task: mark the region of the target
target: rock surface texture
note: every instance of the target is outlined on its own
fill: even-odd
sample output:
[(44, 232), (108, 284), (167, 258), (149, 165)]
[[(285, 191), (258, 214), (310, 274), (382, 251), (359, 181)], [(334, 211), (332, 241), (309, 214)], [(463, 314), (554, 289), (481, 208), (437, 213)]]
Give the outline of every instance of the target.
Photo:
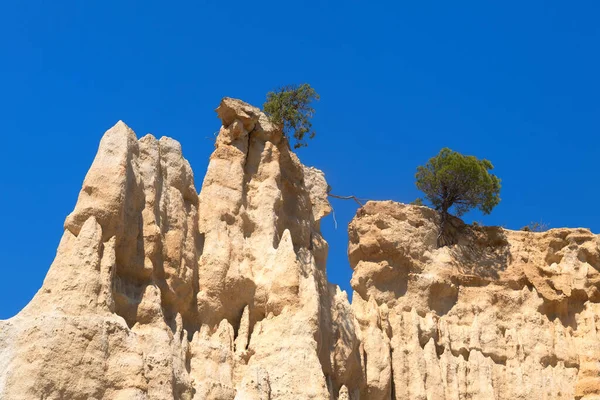
[(459, 241), (457, 245), (438, 249), (436, 245), (438, 216), (432, 209), (389, 202), (369, 202), (361, 209), (350, 225), (349, 259), (354, 271), (352, 285), (354, 292), (352, 308), (359, 327), (358, 331), (365, 360), (366, 398), (370, 400), (389, 399), (590, 399), (600, 399), (600, 238), (586, 229), (555, 229), (541, 233), (510, 231), (495, 227), (472, 227), (453, 220)]
[(38, 294), (16, 317), (0, 322), (0, 398), (13, 400), (58, 399), (132, 400), (429, 399), (600, 399), (600, 238), (584, 229), (556, 229), (544, 233), (516, 232), (495, 228), (473, 228), (454, 220), (458, 245), (436, 249), (437, 214), (428, 208), (388, 202), (368, 202), (350, 224), (349, 258), (353, 270), (353, 304), (326, 276), (327, 244), (320, 232), (320, 220), (331, 211), (327, 198), (328, 187), (322, 172), (302, 165), (280, 132), (258, 108), (226, 97), (216, 111), (222, 124), (200, 193), (195, 189), (193, 173), (176, 140), (148, 135), (140, 139), (122, 121), (105, 133), (73, 212), (67, 218), (57, 255)]

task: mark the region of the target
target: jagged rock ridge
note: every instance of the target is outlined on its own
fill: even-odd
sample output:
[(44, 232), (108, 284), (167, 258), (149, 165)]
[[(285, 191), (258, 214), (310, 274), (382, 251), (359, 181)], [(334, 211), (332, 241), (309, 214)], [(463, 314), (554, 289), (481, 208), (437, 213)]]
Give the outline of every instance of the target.
[(193, 173), (176, 140), (146, 136), (140, 139), (122, 121), (105, 133), (92, 166), (85, 179), (75, 210), (66, 219), (64, 236), (44, 284), (30, 304), (15, 317), (0, 324), (0, 393), (4, 399), (234, 399), (329, 398), (345, 384), (355, 391), (360, 385), (360, 363), (354, 325), (348, 325), (345, 312), (350, 306), (344, 293), (326, 281), (327, 244), (320, 234), (319, 220), (330, 212), (324, 177), (320, 171), (302, 166), (278, 131), (258, 109), (233, 99), (224, 99), (217, 111), (223, 123), (200, 195), (195, 190)]
[(489, 228), (474, 229), (454, 220), (459, 244), (441, 250), (435, 247), (437, 216), (431, 209), (388, 202), (368, 202), (351, 224), (349, 255), (353, 270), (354, 303), (350, 306), (346, 294), (326, 281), (327, 244), (320, 233), (320, 220), (330, 212), (326, 182), (321, 171), (303, 166), (278, 130), (259, 109), (227, 97), (216, 110), (222, 124), (201, 190), (198, 195), (191, 169), (176, 140), (148, 135), (140, 139), (121, 121), (105, 134), (72, 214), (65, 220), (65, 232), (43, 286), (28, 306), (14, 318), (0, 322), (0, 399), (190, 399), (346, 399), (591, 399), (600, 397), (598, 317), (600, 253), (598, 237), (585, 230), (554, 230), (541, 234)]

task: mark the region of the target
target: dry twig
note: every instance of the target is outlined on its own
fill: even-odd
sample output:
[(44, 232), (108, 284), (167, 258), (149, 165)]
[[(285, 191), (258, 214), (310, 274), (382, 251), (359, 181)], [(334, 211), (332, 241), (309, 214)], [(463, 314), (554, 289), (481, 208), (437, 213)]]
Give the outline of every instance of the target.
[(328, 196), (335, 198), (346, 200), (350, 200), (351, 199), (355, 201), (361, 208), (363, 205), (356, 196), (350, 195), (352, 196), (340, 196), (329, 193), (328, 192)]

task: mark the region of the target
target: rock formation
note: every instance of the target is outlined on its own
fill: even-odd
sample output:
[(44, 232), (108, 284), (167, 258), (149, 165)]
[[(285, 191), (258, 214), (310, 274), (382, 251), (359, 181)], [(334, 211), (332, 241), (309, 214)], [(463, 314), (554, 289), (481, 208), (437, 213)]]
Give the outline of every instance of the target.
[(496, 227), (472, 227), (453, 220), (460, 241), (457, 245), (438, 249), (436, 243), (438, 215), (430, 208), (387, 202), (368, 202), (359, 212), (350, 225), (349, 259), (354, 270), (352, 285), (354, 292), (352, 308), (357, 321), (365, 360), (366, 398), (370, 400), (391, 399), (600, 399), (600, 238), (585, 229), (555, 229), (542, 233), (511, 231)]
[(454, 220), (458, 245), (437, 249), (437, 215), (432, 209), (389, 202), (370, 202), (360, 209), (350, 226), (349, 258), (354, 271), (352, 306), (343, 291), (326, 281), (327, 244), (320, 232), (320, 220), (331, 211), (323, 172), (302, 165), (276, 126), (257, 108), (227, 97), (216, 111), (223, 124), (199, 195), (195, 187), (193, 173), (176, 140), (148, 135), (138, 140), (133, 131), (120, 121), (104, 135), (73, 212), (66, 218), (64, 235), (42, 288), (20, 314), (0, 324), (0, 398), (13, 400), (106, 399), (258, 400), (307, 399), (600, 399), (600, 291), (600, 238), (585, 229), (556, 229), (543, 233), (515, 232), (497, 228), (475, 228)]
[(0, 323), (0, 397), (12, 399), (324, 399), (336, 396), (343, 384), (356, 391), (362, 383), (358, 345), (346, 295), (327, 282), (325, 271), (327, 244), (320, 234), (319, 220), (330, 212), (325, 179), (321, 171), (303, 166), (284, 140), (280, 131), (257, 109), (235, 99), (224, 99), (217, 111), (223, 123), (200, 195), (195, 190), (193, 174), (177, 142), (168, 138), (157, 139), (150, 135), (139, 139), (122, 121), (105, 133), (92, 166), (85, 179), (75, 210), (66, 219), (64, 236), (44, 284), (30, 304), (14, 318)]

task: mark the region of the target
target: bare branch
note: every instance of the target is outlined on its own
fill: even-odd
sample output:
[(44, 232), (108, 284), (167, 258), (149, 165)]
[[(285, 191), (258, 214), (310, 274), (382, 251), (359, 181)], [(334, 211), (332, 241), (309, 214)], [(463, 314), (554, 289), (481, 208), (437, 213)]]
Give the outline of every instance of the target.
[(328, 192), (328, 196), (335, 198), (346, 200), (350, 200), (351, 199), (355, 201), (361, 207), (363, 207), (363, 205), (356, 196), (350, 195), (352, 196), (340, 196), (329, 193)]

